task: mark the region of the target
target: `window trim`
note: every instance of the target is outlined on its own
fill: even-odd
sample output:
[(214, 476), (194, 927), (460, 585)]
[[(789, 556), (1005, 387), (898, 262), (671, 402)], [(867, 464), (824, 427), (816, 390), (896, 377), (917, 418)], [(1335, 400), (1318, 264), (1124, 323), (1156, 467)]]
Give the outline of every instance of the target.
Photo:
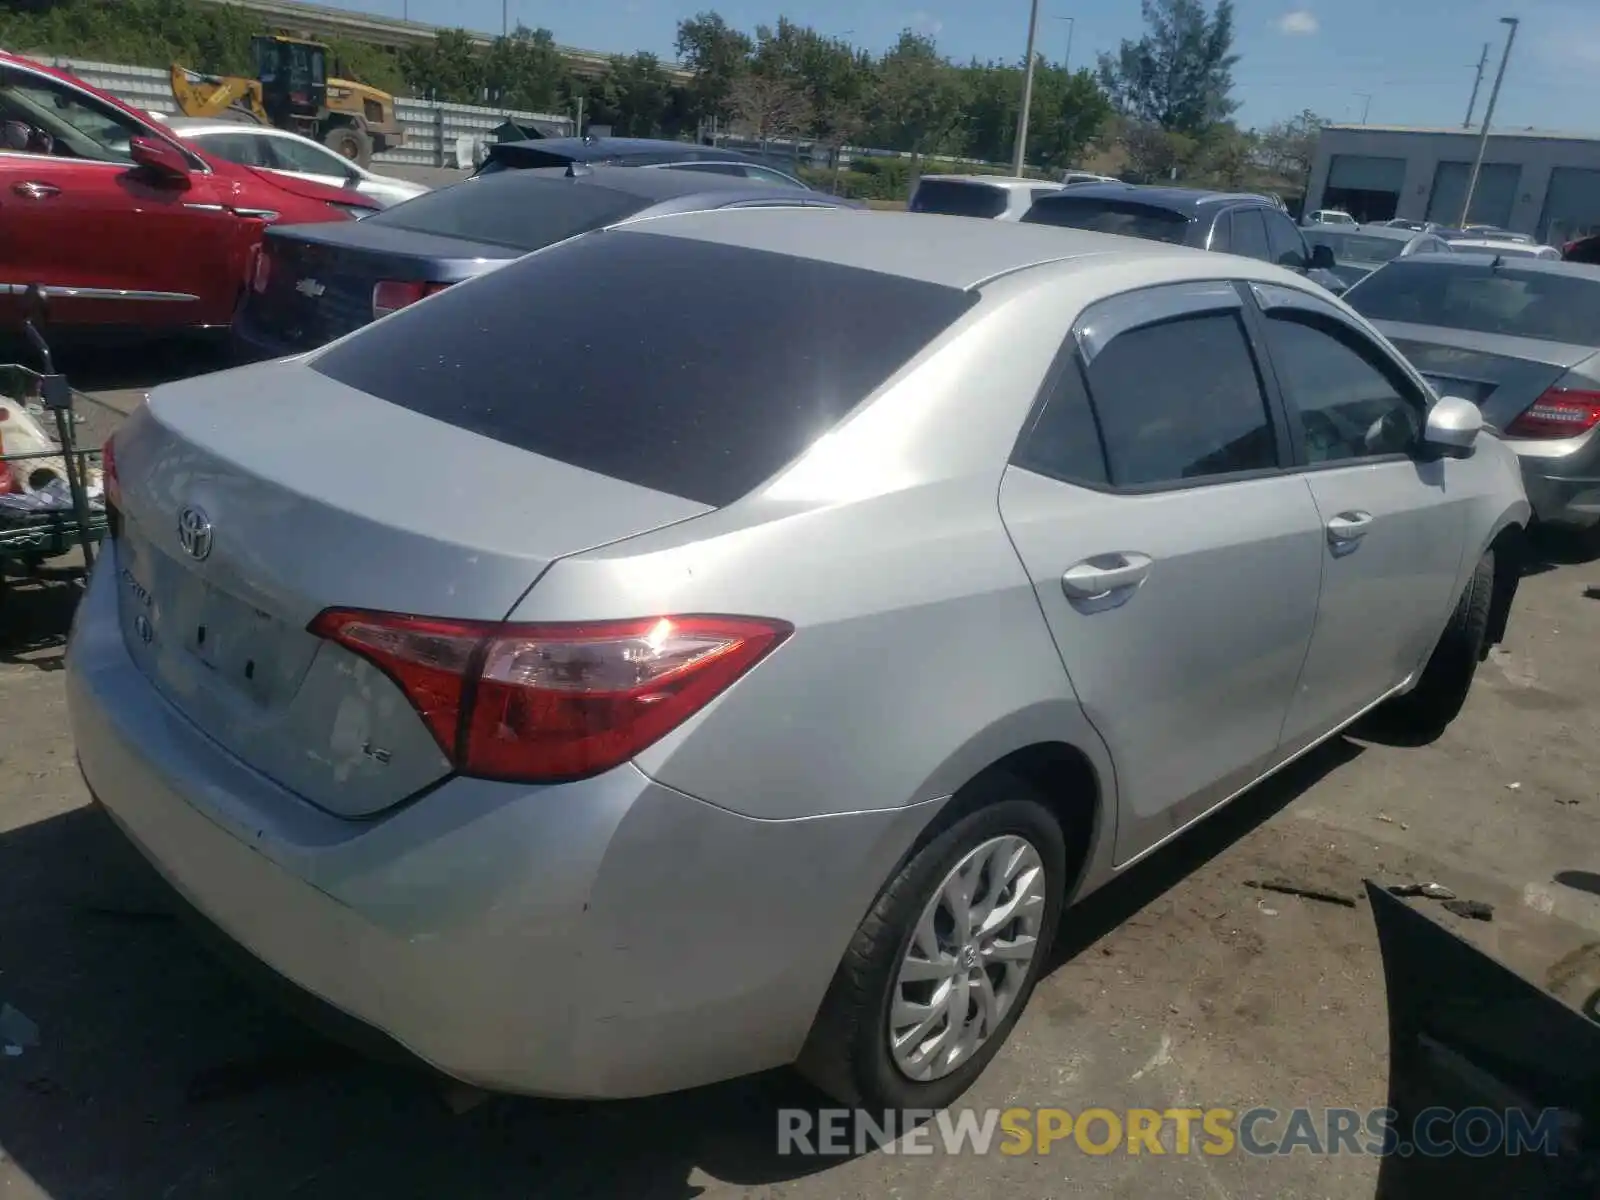
[[(144, 127), (145, 136), (168, 142), (189, 160), (191, 172), (209, 176), (214, 172), (205, 161), (170, 131), (162, 132), (121, 104), (112, 103), (74, 82), (38, 70), (29, 64), (11, 59), (0, 64), (0, 68), (9, 69), (76, 94), (78, 98), (91, 104), (110, 108), (123, 118)], [(34, 159), (54, 164), (89, 165), (116, 168), (125, 171), (138, 169), (138, 164), (118, 161), (71, 158), (56, 155), (16, 154), (15, 159)]]
[[(1278, 477), (1298, 472), (1281, 392), (1269, 371), (1259, 331), (1251, 322), (1252, 304), (1241, 281), (1220, 278), (1153, 285), (1128, 291), (1093, 302), (1079, 315), (1041, 384), (1015, 443), (1007, 465), (1106, 495), (1153, 495)], [(1272, 427), (1277, 466), (1146, 484), (1114, 484), (1109, 453), (1088, 372), (1091, 361), (1117, 336), (1153, 325), (1212, 314), (1235, 312), (1259, 381), (1265, 410)], [(1099, 440), (1108, 482), (1063, 479), (1017, 462), (1020, 447), (1033, 430), (1064, 369), (1063, 362), (1073, 364), (1080, 372)], [(1103, 313), (1114, 319), (1109, 325), (1096, 319)]]
[(1315, 462), (1308, 458), (1304, 425), (1298, 407), (1289, 401), (1278, 374), (1278, 365), (1272, 354), (1267, 329), (1273, 314), (1289, 314), (1289, 319), (1318, 328), (1355, 353), (1387, 379), (1405, 401), (1417, 409), (1419, 433), (1425, 427), (1434, 393), (1417, 379), (1411, 369), (1336, 308), (1319, 297), (1280, 285), (1251, 282), (1247, 286), (1254, 302), (1245, 306), (1247, 325), (1254, 324), (1253, 339), (1259, 343), (1259, 356), (1265, 365), (1264, 378), (1275, 394), (1276, 403), (1290, 434), (1291, 465), (1286, 472), (1300, 474), (1400, 462), (1413, 463), (1425, 460), (1421, 439), (1408, 451)]

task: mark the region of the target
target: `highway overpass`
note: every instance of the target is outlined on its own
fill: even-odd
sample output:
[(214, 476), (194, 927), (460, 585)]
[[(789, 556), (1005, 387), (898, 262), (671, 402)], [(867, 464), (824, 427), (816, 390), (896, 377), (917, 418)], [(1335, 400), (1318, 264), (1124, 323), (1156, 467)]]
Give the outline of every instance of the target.
[[(434, 40), (443, 27), (431, 24), (291, 0), (201, 0), (206, 3), (226, 4), (245, 9), (259, 16), (263, 30), (293, 32), (316, 38), (341, 37), (396, 49), (426, 44)], [(604, 53), (559, 45), (559, 50), (569, 61), (575, 74), (592, 77), (603, 74), (608, 67), (610, 56)], [(691, 75), (677, 63), (666, 62), (662, 64), (677, 82), (686, 82)], [(479, 48), (488, 48), (493, 36), (468, 30), (468, 35)]]

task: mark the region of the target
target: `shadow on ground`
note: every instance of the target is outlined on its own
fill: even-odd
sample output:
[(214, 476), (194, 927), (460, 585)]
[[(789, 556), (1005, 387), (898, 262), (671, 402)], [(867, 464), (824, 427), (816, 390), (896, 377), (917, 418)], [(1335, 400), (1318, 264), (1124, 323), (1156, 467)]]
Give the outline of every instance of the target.
[[(56, 371), (65, 374), (73, 387), (80, 391), (140, 389), (225, 368), (231, 364), (225, 339), (176, 338), (138, 341), (123, 340), (84, 344), (69, 344), (47, 327), (45, 333), (53, 348)], [(0, 362), (18, 362), (38, 371), (43, 367), (38, 355), (14, 336), (0, 336)]]
[[(0, 1139), (7, 1153), (56, 1200), (85, 1198), (284, 1197), (576, 1197), (683, 1198), (698, 1196), (709, 1178), (750, 1186), (797, 1178), (825, 1165), (776, 1154), (777, 1108), (824, 1104), (814, 1091), (785, 1071), (669, 1097), (599, 1105), (499, 1098), (459, 1116), (447, 1110), (435, 1080), (401, 1068), (359, 1060), (320, 1038), (221, 967), (177, 919), (166, 888), (97, 809), (85, 808), (0, 835), (0, 1002), (11, 1003), (40, 1027), (40, 1044), (0, 1063)], [(1361, 750), (1342, 739), (1312, 754), (1074, 910), (1051, 969), (1070, 971), (1072, 958)]]
[(8, 565), (0, 561), (0, 663), (31, 666), (41, 670), (57, 670), (63, 665), (65, 644), (80, 591), (78, 584), (69, 578), (25, 578), (5, 573)]
[(1586, 565), (1600, 559), (1600, 530), (1578, 531), (1537, 525), (1531, 532), (1528, 541), (1528, 558), (1524, 565), (1524, 575), (1542, 574), (1563, 566)]

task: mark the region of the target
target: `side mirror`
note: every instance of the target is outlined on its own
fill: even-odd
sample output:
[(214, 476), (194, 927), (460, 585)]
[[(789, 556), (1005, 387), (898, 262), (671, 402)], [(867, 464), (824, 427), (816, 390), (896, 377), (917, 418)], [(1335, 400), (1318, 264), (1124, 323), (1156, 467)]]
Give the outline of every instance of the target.
[(1458, 397), (1446, 396), (1440, 398), (1430, 409), (1427, 415), (1423, 436), (1423, 444), (1445, 457), (1464, 458), (1471, 454), (1476, 440), (1484, 424), (1480, 409), (1472, 402)]
[(345, 172), (345, 182), (344, 186), (349, 189), (359, 189), (360, 185), (364, 182), (364, 177), (358, 172), (351, 168), (347, 168)]
[(135, 137), (130, 140), (130, 154), (134, 162), (166, 182), (185, 189), (190, 185), (190, 167), (180, 152), (165, 142), (152, 137)]
[(1323, 269), (1332, 270), (1336, 265), (1335, 257), (1331, 248), (1325, 244), (1315, 244), (1311, 246), (1310, 267), (1314, 269)]

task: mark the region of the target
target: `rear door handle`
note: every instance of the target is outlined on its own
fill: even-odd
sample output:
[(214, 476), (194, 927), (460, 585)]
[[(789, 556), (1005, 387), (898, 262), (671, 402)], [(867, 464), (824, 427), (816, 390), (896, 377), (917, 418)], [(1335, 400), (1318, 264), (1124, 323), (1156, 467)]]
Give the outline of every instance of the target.
[(1373, 520), (1372, 514), (1362, 511), (1347, 511), (1338, 514), (1329, 520), (1326, 526), (1328, 538), (1331, 544), (1346, 544), (1358, 541), (1368, 532)]
[(21, 196), (32, 199), (46, 199), (59, 195), (60, 189), (54, 185), (37, 181), (22, 181), (13, 184), (12, 191)]
[(1138, 586), (1149, 574), (1153, 561), (1148, 555), (1118, 552), (1087, 559), (1067, 569), (1062, 576), (1062, 589), (1069, 598), (1083, 600), (1093, 599), (1110, 593)]

